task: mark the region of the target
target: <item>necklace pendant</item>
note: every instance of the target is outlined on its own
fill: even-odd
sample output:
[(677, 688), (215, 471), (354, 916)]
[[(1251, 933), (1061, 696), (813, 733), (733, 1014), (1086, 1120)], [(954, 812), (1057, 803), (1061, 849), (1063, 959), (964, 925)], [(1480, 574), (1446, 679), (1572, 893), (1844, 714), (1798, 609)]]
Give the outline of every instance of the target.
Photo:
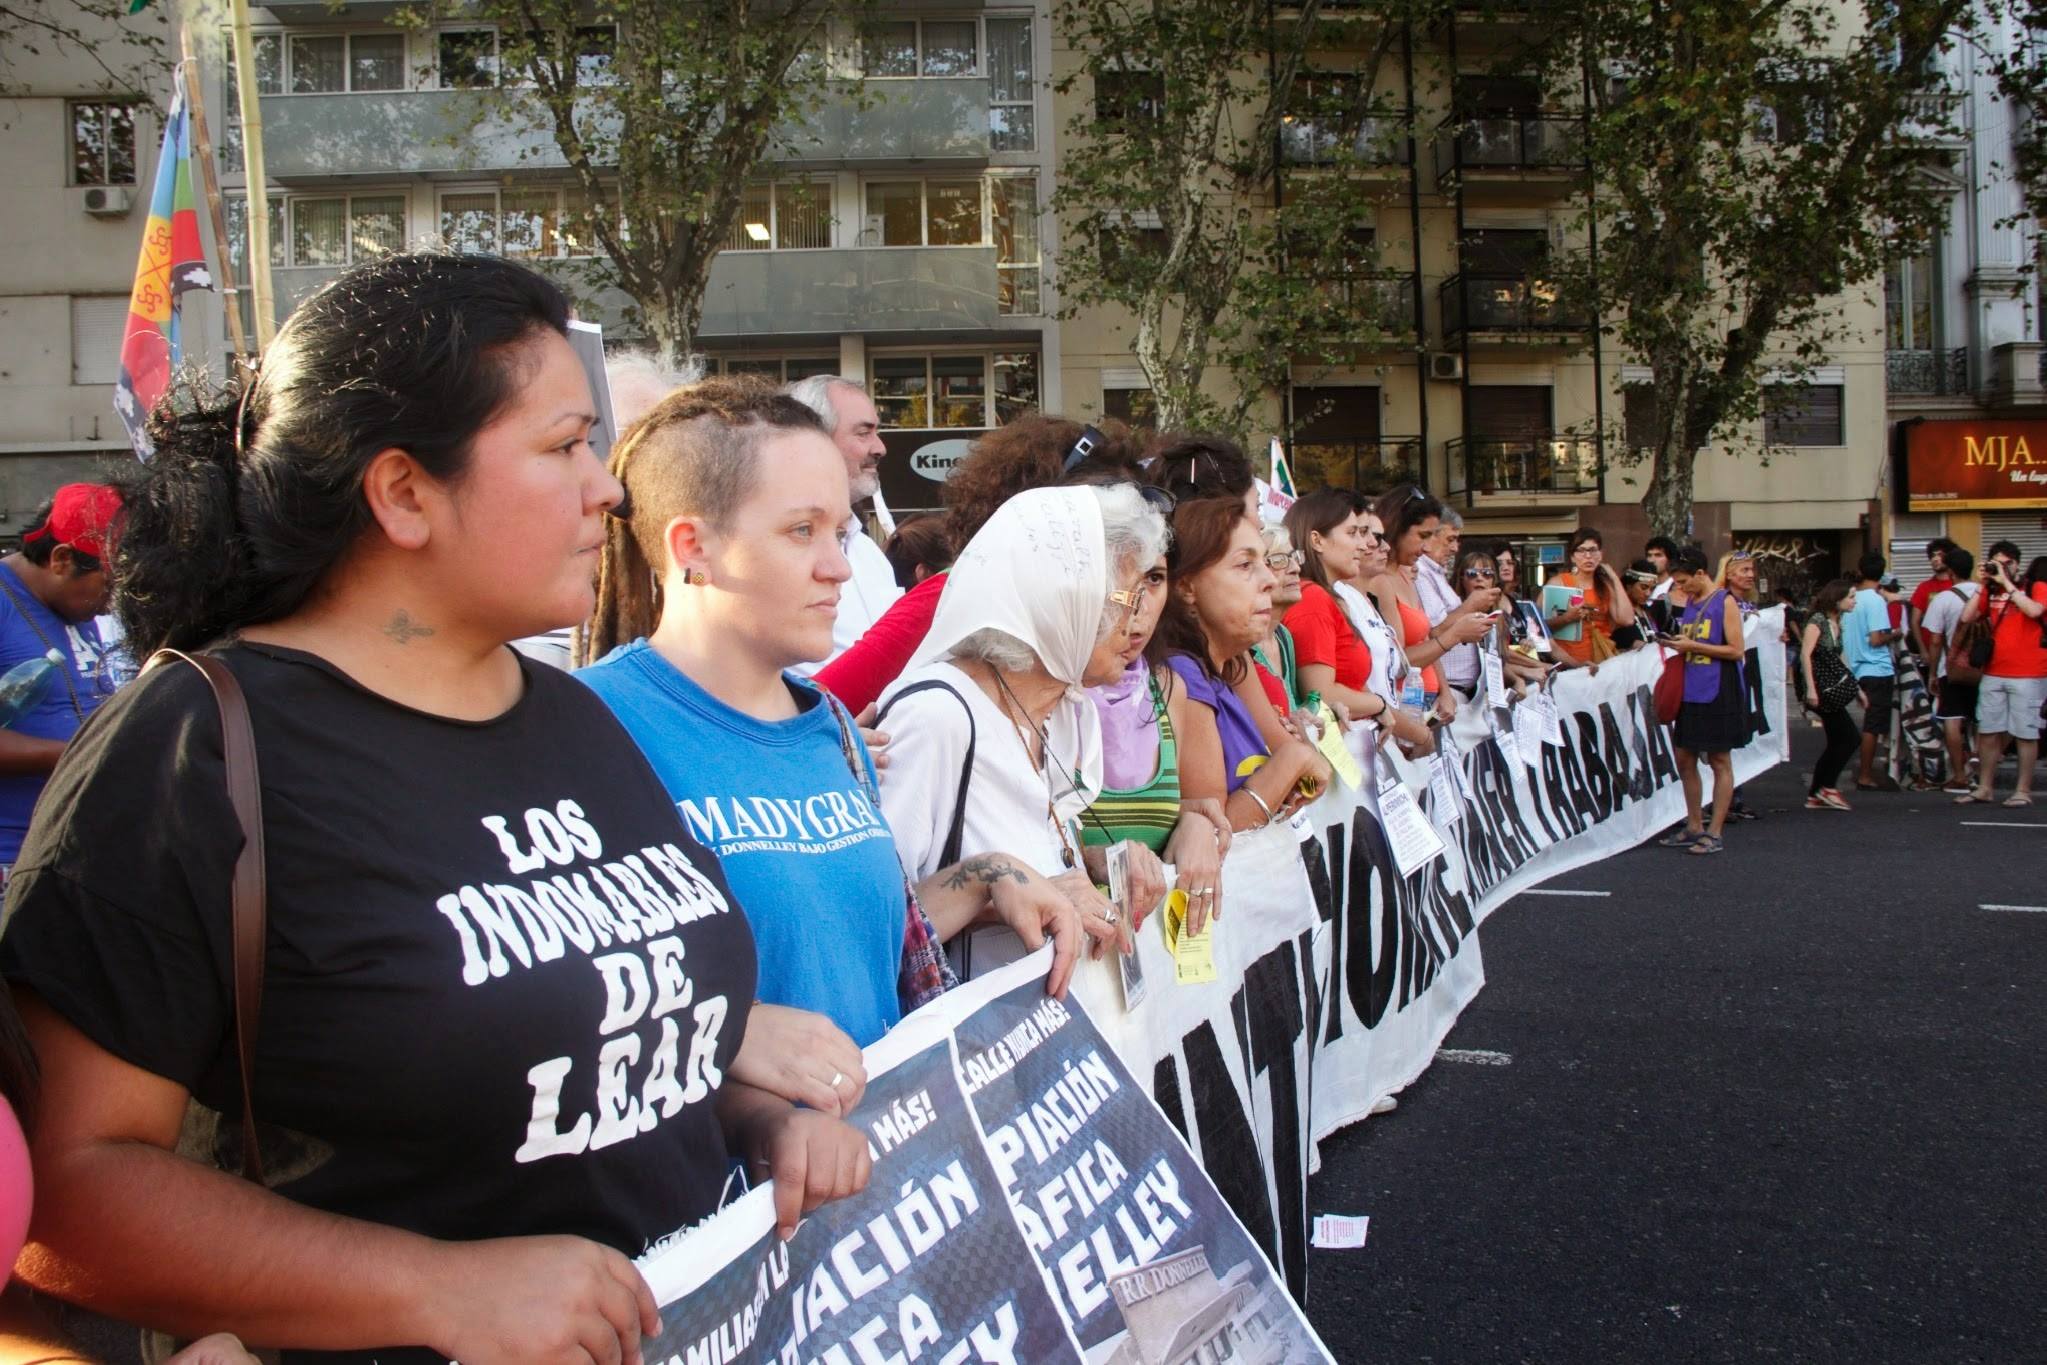
[(1062, 849), (1062, 861), (1069, 870), (1075, 868), (1075, 856), (1073, 852), (1069, 847)]

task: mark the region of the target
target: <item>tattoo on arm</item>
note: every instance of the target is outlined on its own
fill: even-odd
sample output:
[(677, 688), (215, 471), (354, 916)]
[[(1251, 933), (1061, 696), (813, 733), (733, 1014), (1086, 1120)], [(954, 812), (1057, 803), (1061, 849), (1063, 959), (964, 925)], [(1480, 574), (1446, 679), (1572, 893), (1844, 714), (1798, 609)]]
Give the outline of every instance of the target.
[(942, 884), (946, 889), (960, 889), (971, 885), (992, 886), (1007, 879), (1022, 884), (1029, 882), (1026, 874), (1002, 854), (985, 854), (970, 857), (957, 864)]
[(435, 635), (435, 629), (416, 622), (407, 612), (401, 608), (383, 629), (384, 633), (400, 645), (409, 644), (413, 639)]

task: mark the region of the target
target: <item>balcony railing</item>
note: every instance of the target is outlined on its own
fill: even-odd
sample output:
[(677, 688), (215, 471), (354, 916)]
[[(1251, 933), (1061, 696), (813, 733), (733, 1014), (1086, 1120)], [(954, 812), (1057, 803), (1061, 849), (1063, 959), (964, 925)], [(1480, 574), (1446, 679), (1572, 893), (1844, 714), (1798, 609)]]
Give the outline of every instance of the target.
[(1892, 395), (1915, 396), (1965, 396), (1971, 392), (1968, 381), (1966, 347), (1949, 350), (1895, 350), (1886, 352), (1886, 370), (1887, 390)]
[(1584, 157), (1581, 118), (1568, 113), (1531, 113), (1527, 114), (1486, 114), (1448, 119), (1438, 127), (1435, 136), (1437, 173), (1440, 180), (1458, 174), (1501, 172), (1569, 172), (1583, 168)]
[(1438, 289), (1445, 338), (1469, 332), (1519, 334), (1589, 331), (1589, 318), (1580, 310), (1563, 302), (1557, 283), (1532, 275), (1462, 272), (1445, 281)]
[(1477, 437), (1452, 439), (1445, 443), (1449, 472), (1449, 495), (1469, 506), (1484, 498), (1493, 500), (1579, 498), (1596, 495), (1598, 488), (1598, 449), (1594, 439), (1548, 435), (1507, 438)]
[(1280, 127), (1280, 150), (1282, 163), (1292, 166), (1330, 165), (1344, 160), (1364, 167), (1403, 167), (1410, 163), (1409, 119), (1396, 116), (1367, 117), (1356, 121), (1354, 127), (1345, 127), (1350, 121), (1337, 116), (1321, 117), (1312, 114), (1288, 115)]
[(1325, 331), (1350, 331), (1365, 323), (1389, 337), (1412, 337), (1416, 329), (1416, 276), (1408, 272), (1371, 271), (1363, 272), (1316, 273), (1309, 278), (1328, 315)]
[(1939, 145), (1959, 145), (1967, 140), (1968, 107), (1964, 96), (1958, 91), (1935, 89), (1906, 96), (1906, 111), (1899, 130), (1902, 137), (1909, 141)]
[(1405, 482), (1426, 485), (1422, 442), (1416, 436), (1383, 436), (1375, 438), (1320, 440), (1297, 438), (1291, 464), (1299, 488), (1304, 492), (1337, 487), (1373, 497)]
[[(554, 138), (529, 107), (508, 101), (500, 91), (421, 90), (378, 93), (299, 95), (263, 100), (267, 172), (281, 178), (360, 174), (422, 174), (559, 169), (567, 164)], [(987, 159), (990, 148), (988, 82), (978, 77), (900, 82), (863, 102), (853, 82), (831, 92), (801, 122), (780, 126), (768, 153), (769, 160), (829, 163), (849, 160), (930, 161)], [(617, 134), (616, 110), (591, 99), (578, 117), (601, 143)], [(230, 154), (229, 167), (239, 171), (238, 158)], [(232, 124), (226, 141), (236, 145)]]

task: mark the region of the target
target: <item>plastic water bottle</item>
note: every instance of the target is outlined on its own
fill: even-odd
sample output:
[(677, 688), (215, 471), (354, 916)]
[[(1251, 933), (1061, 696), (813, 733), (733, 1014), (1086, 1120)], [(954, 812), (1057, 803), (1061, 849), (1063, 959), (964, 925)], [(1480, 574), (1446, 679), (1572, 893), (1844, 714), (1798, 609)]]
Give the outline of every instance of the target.
[(10, 668), (0, 679), (0, 727), (12, 727), (19, 718), (34, 709), (48, 693), (57, 680), (59, 669), (65, 666), (64, 656), (53, 647), (43, 656), (26, 660)]

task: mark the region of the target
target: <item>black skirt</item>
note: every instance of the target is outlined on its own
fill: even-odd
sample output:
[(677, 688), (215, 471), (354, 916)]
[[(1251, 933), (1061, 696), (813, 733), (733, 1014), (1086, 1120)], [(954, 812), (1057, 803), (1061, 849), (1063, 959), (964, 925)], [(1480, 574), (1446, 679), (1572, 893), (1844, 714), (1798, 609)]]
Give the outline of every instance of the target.
[(1696, 754), (1726, 753), (1747, 745), (1752, 733), (1739, 671), (1732, 661), (1722, 660), (1719, 691), (1713, 700), (1706, 702), (1683, 702), (1675, 725), (1675, 742), (1678, 747)]

